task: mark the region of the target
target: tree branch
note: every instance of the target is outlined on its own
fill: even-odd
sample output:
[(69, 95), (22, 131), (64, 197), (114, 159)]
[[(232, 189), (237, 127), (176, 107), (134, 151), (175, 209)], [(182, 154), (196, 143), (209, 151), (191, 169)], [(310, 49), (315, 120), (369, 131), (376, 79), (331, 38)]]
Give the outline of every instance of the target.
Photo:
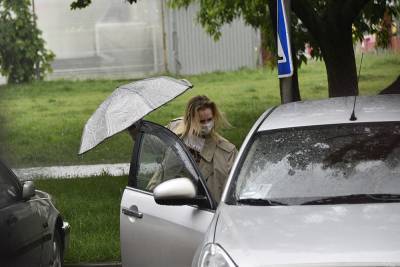
[[(71, 10), (87, 8), (85, 7), (89, 6), (92, 2), (92, 0), (74, 0), (70, 5)], [(132, 4), (137, 2), (137, 0), (125, 0), (129, 3)]]
[(272, 24), (272, 28), (274, 35), (275, 44), (277, 47), (277, 1), (275, 0), (269, 0), (268, 2), (268, 6), (270, 17)]
[(356, 18), (364, 7), (370, 0), (354, 0), (350, 1), (345, 1), (345, 2), (343, 6), (343, 15), (342, 19), (346, 21), (348, 23), (352, 23)]
[(321, 34), (320, 27), (317, 27), (322, 23), (319, 18), (316, 12), (313, 8), (311, 1), (307, 0), (295, 0), (290, 3), (292, 4), (291, 5), (292, 9), (305, 26), (312, 34), (317, 40), (318, 38)]

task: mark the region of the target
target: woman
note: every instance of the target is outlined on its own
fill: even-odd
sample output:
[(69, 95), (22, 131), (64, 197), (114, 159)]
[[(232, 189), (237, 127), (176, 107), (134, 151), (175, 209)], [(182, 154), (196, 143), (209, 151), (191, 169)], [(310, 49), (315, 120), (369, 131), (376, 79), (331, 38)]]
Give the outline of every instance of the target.
[[(207, 96), (196, 96), (189, 100), (186, 108), (184, 117), (176, 119), (169, 123), (167, 127), (182, 139), (194, 158), (199, 167), (201, 172), (214, 199), (219, 202), (229, 173), (237, 154), (237, 150), (234, 145), (217, 133), (218, 129), (230, 126), (225, 118), (221, 113), (214, 102), (210, 100)], [(153, 188), (151, 180), (147, 188)]]

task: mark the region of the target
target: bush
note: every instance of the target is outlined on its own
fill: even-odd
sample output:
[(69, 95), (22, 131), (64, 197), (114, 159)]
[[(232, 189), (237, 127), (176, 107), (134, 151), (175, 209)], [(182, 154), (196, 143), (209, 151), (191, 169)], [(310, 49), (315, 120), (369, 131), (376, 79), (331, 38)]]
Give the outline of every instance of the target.
[(41, 32), (37, 27), (35, 22), (36, 18), (31, 12), (31, 0), (0, 0), (0, 60), (1, 74), (7, 77), (8, 82), (13, 84), (17, 83), (30, 82), (35, 77), (42, 79), (47, 72), (51, 71), (50, 63), (54, 58), (54, 54), (50, 51), (45, 49), (45, 42), (41, 37)]

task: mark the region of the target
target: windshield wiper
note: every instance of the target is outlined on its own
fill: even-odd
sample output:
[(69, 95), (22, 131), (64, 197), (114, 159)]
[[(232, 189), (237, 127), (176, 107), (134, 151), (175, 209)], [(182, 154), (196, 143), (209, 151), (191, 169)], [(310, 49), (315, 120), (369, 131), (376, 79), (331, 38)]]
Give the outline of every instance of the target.
[(354, 194), (350, 195), (347, 195), (327, 197), (322, 198), (318, 199), (315, 199), (301, 203), (301, 205), (319, 205), (342, 204), (352, 204), (375, 203), (381, 203), (396, 202), (400, 202), (400, 194)]
[(241, 204), (256, 206), (274, 206), (287, 205), (287, 204), (277, 201), (270, 199), (264, 199), (246, 198), (241, 198), (243, 199), (238, 199), (237, 202)]

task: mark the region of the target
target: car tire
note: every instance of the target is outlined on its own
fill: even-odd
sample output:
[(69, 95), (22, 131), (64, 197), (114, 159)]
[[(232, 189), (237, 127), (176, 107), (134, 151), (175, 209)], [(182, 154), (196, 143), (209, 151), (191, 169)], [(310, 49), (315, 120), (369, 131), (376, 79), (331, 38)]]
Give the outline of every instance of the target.
[(52, 267), (62, 267), (63, 265), (63, 252), (61, 238), (59, 231), (56, 230), (54, 233), (53, 238), (51, 252), (52, 253), (51, 258), (51, 262), (49, 266)]

